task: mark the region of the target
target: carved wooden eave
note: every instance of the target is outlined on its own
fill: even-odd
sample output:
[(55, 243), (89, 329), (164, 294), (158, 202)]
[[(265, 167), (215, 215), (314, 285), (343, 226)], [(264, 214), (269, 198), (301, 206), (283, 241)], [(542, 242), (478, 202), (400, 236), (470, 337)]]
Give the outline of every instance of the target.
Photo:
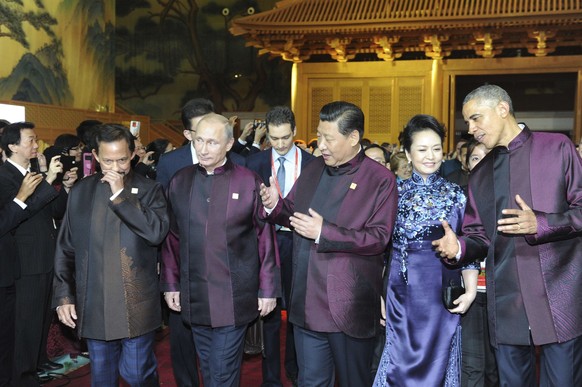
[(559, 47), (582, 47), (582, 0), (285, 0), (277, 3), (275, 9), (233, 20), (230, 30), (233, 35), (244, 36), (248, 45), (258, 48), (261, 54), (269, 53), (293, 62), (302, 62), (316, 55), (327, 54), (340, 63), (354, 59), (357, 54), (376, 54), (378, 58), (389, 61), (399, 58), (406, 52), (423, 52), (428, 58), (441, 59), (450, 56), (452, 52), (470, 50), (480, 57), (493, 57), (500, 54), (503, 49), (520, 49), (537, 56), (545, 56), (552, 53)]

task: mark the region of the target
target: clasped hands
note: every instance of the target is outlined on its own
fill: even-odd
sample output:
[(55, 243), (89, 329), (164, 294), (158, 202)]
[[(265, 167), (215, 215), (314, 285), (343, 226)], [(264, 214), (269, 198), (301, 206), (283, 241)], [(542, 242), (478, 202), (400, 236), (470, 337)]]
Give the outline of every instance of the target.
[[(507, 216), (497, 221), (497, 230), (505, 234), (520, 235), (533, 234), (537, 233), (537, 219), (534, 212), (525, 202), (520, 195), (515, 195), (515, 201), (521, 209), (503, 209), (502, 214)], [(442, 238), (432, 242), (436, 252), (444, 259), (450, 261), (455, 259), (459, 251), (458, 239), (456, 235), (450, 227), (447, 221), (441, 221), (445, 232)]]
[[(307, 214), (296, 212), (290, 217), (290, 224), (298, 234), (306, 238), (317, 240), (321, 233), (323, 222), (323, 217), (313, 209), (309, 208)], [(260, 189), (260, 194), (263, 205), (266, 209), (271, 210), (277, 205), (279, 198), (279, 194), (276, 186), (274, 177), (271, 176), (269, 180), (270, 185), (268, 188), (265, 184), (261, 184)]]

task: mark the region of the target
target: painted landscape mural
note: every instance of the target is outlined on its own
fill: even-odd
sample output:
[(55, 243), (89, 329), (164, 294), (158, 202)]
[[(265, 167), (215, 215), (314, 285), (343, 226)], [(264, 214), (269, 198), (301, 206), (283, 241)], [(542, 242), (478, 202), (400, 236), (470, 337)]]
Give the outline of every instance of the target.
[(280, 60), (258, 55), (254, 48), (246, 47), (244, 39), (232, 36), (228, 31), (230, 21), (234, 18), (271, 9), (275, 6), (276, 0), (251, 1), (221, 0), (129, 0), (117, 2), (116, 57), (116, 104), (135, 113), (161, 118), (177, 118), (179, 110), (187, 100), (197, 96), (211, 99), (219, 112), (266, 111), (272, 105), (290, 103), (290, 87), (291, 65)]
[(0, 5), (0, 100), (15, 100), (101, 111), (110, 111), (114, 105), (114, 31), (115, 0), (1, 0)]
[(246, 47), (244, 39), (232, 36), (228, 30), (231, 21), (235, 18), (271, 9), (275, 6), (275, 0), (9, 0), (0, 0), (0, 100), (15, 100), (101, 111), (113, 111), (117, 108), (161, 120), (176, 119), (181, 106), (192, 97), (205, 97), (211, 99), (219, 112), (267, 111), (271, 106), (290, 103), (291, 64), (268, 56), (258, 56), (257, 49)]

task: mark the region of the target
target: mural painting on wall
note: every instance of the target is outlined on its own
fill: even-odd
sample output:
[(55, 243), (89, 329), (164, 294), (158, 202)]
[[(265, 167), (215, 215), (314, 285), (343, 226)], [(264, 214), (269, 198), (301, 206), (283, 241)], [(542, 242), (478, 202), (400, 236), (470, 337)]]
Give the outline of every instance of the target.
[(291, 65), (280, 60), (258, 55), (256, 49), (245, 46), (244, 39), (232, 36), (228, 30), (230, 21), (234, 18), (273, 8), (276, 1), (194, 0), (129, 0), (116, 2), (117, 25), (116, 34), (116, 101), (119, 106), (137, 114), (147, 114), (155, 118), (176, 119), (180, 108), (188, 100), (195, 97), (211, 98), (219, 112), (232, 111), (265, 111), (276, 104), (288, 104), (290, 100)]
[(102, 111), (114, 110), (114, 28), (113, 24), (114, 12), (114, 0), (64, 0), (60, 1), (26, 0), (3, 0), (0, 4), (0, 51), (2, 55), (0, 70), (0, 100), (14, 100)]

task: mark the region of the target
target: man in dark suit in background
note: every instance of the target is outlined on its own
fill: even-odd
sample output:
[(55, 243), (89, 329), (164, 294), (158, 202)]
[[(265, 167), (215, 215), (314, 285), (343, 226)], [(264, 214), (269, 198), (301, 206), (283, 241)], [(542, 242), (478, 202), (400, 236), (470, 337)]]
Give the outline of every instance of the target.
[(261, 145), (266, 133), (267, 128), (266, 127), (265, 122), (258, 120), (254, 120), (246, 124), (241, 134), (237, 140), (235, 140), (231, 151), (241, 155), (241, 156), (248, 157), (261, 151)]
[[(5, 204), (0, 210), (0, 266), (0, 328), (0, 349), (0, 386), (11, 385), (14, 350), (15, 318), (15, 303), (16, 299), (15, 288), (15, 281), (20, 275), (20, 269), (16, 244), (10, 231), (17, 227), (28, 215), (26, 202), (43, 179), (42, 174), (28, 173), (24, 178), (18, 192), (13, 200)], [(38, 194), (37, 198), (44, 200), (44, 196), (52, 194), (52, 189)]]
[[(13, 384), (20, 386), (38, 386), (37, 370), (42, 351), (45, 347), (51, 318), (50, 301), (52, 286), (56, 234), (55, 219), (61, 219), (65, 210), (68, 190), (76, 180), (76, 176), (67, 180), (67, 186), (58, 191), (50, 185), (62, 170), (62, 165), (58, 156), (54, 156), (50, 163), (47, 175), (30, 198), (27, 208), (30, 216), (13, 231), (17, 247), (20, 266), (20, 276), (15, 282), (16, 299), (15, 318), (16, 323)], [(8, 159), (0, 168), (0, 207), (13, 200), (29, 170), (31, 159), (37, 157), (38, 145), (33, 123), (21, 122), (5, 126), (1, 141), (1, 145)], [(46, 192), (50, 193), (40, 199), (37, 195)]]
[[(283, 198), (288, 194), (302, 170), (315, 157), (294, 145), (294, 137), (296, 133), (296, 127), (294, 114), (288, 107), (278, 106), (267, 113), (265, 122), (268, 135), (272, 148), (247, 157), (247, 167), (259, 174), (265, 184), (269, 184), (269, 178), (281, 179), (277, 184), (279, 195)], [(279, 251), (284, 299), (279, 299), (275, 311), (263, 318), (264, 346), (265, 357), (262, 363), (263, 382), (262, 386), (281, 386), (280, 357), (280, 331), (282, 302), (288, 303), (291, 289), (293, 240), (293, 233), (288, 227), (277, 227), (277, 239)], [(287, 323), (285, 366), (287, 376), (292, 382), (296, 382), (297, 376), (297, 365), (292, 324)]]

